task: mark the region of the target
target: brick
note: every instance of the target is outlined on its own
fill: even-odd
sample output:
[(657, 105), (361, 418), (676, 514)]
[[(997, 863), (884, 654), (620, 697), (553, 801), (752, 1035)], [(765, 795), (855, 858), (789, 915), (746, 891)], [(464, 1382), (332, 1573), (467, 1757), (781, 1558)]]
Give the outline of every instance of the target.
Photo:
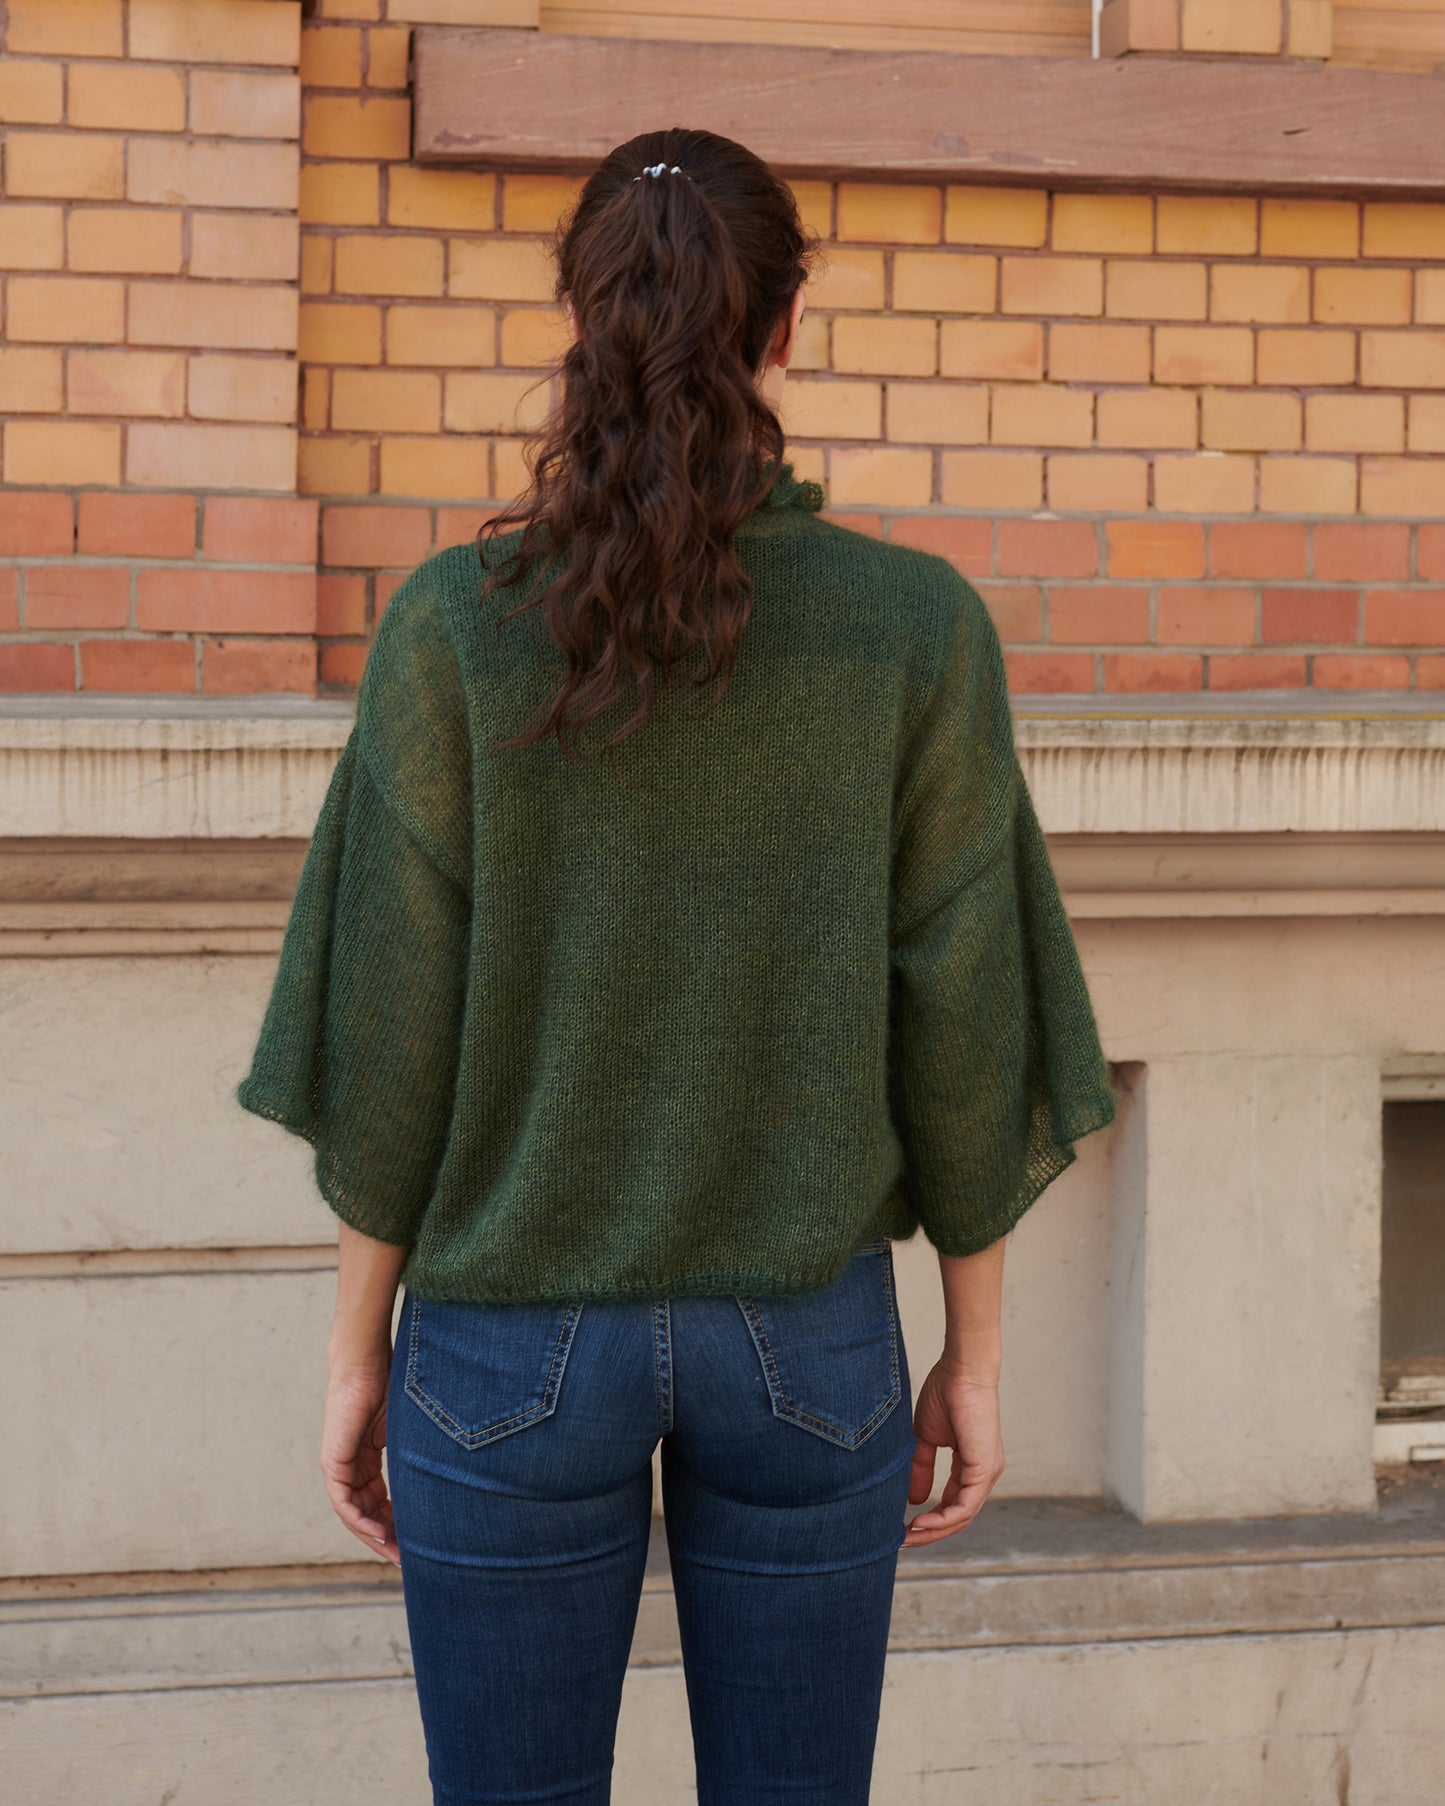
[[(885, 302), (885, 257), (884, 252), (830, 245), (826, 269), (808, 283), (808, 306), (824, 310), (855, 308), (883, 309)], [(543, 241), (533, 241), (535, 261), (517, 272), (528, 274), (541, 293), (523, 295), (518, 298), (551, 298), (552, 272)], [(526, 241), (490, 241), (479, 244), (459, 239), (451, 245), (453, 287), (458, 275), (457, 256), (464, 252), (499, 252), (522, 249)], [(958, 258), (966, 266), (974, 260)]]
[(294, 139), (299, 135), (301, 115), (301, 83), (293, 73), (262, 73), (215, 69), (195, 69), (190, 74), (190, 131), (209, 136)]
[(196, 545), (196, 504), (193, 496), (181, 494), (110, 494), (88, 491), (79, 496), (79, 553), (104, 556), (131, 555), (159, 558), (193, 558)]
[(1108, 575), (1115, 577), (1200, 577), (1204, 575), (1204, 530), (1200, 523), (1151, 520), (1135, 521), (1109, 521), (1105, 523)]
[(291, 5), (258, 7), (252, 0), (130, 0), (129, 49), (130, 57), (184, 63), (233, 63), (295, 67), (300, 55), (300, 8)]
[(890, 536), (893, 543), (908, 545), (945, 557), (966, 577), (985, 577), (992, 571), (992, 522), (986, 519), (920, 515), (894, 517)]
[(1416, 672), (1416, 689), (1421, 690), (1445, 688), (1445, 655), (1432, 655), (1420, 654), (1415, 658)]
[(1196, 51), (1215, 54), (1239, 54), (1278, 55), (1283, 47), (1283, 8), (1280, 0), (1181, 0), (1181, 48), (1185, 51)]
[(1154, 331), (1153, 380), (1165, 384), (1251, 384), (1254, 379), (1254, 336), (1248, 327), (1203, 327), (1159, 325)]
[(1368, 644), (1417, 646), (1436, 650), (1445, 640), (1445, 589), (1416, 588), (1397, 590), (1372, 590), (1366, 592), (1364, 610), (1364, 641)]
[(1366, 689), (1405, 689), (1409, 687), (1409, 660), (1402, 655), (1316, 654), (1312, 662), (1312, 676), (1314, 685), (1319, 688)]
[(1206, 390), (1202, 396), (1202, 442), (1207, 449), (1236, 450), (1295, 450), (1302, 441), (1302, 408), (1299, 396), (1280, 392), (1256, 391)]
[(494, 174), (459, 170), (427, 168), (400, 164), (388, 171), (387, 222), (393, 226), (478, 231), (492, 230), (495, 220), (498, 182)]
[(444, 285), (444, 241), (417, 236), (375, 234), (362, 237), (347, 235), (336, 241), (334, 281), (337, 293), (372, 294), (404, 296), (441, 296)]
[(363, 438), (345, 439), (338, 437), (303, 437), (298, 447), (297, 488), (300, 494), (313, 496), (343, 496), (362, 495), (374, 491), (375, 483), (372, 473), (372, 440)]
[(1419, 578), (1429, 581), (1445, 581), (1445, 526), (1423, 523), (1418, 529), (1417, 567)]
[(815, 230), (821, 239), (830, 240), (834, 238), (834, 209), (835, 185), (831, 180), (785, 179), (785, 185), (794, 198), (804, 231)]
[(1404, 397), (1361, 394), (1315, 395), (1306, 397), (1306, 443), (1311, 451), (1396, 452), (1404, 450), (1405, 408)]
[(1035, 249), (1046, 244), (1048, 227), (1048, 195), (1043, 189), (949, 185), (945, 192), (944, 238), (947, 242)]
[(1410, 529), (1404, 525), (1350, 522), (1321, 524), (1314, 529), (1315, 577), (1329, 581), (1402, 581), (1409, 578)]
[(198, 568), (187, 569), (141, 568), (137, 574), (136, 624), (145, 631), (295, 633), (314, 633), (316, 609), (316, 581), (314, 572), (227, 571)]
[(323, 636), (359, 634), (366, 632), (366, 577), (359, 575), (322, 574), (318, 579), (317, 620), (317, 634)]
[(990, 434), (992, 442), (1005, 445), (1088, 446), (1093, 440), (1093, 394), (1052, 385), (997, 386), (993, 389)]
[(19, 630), (18, 571), (14, 567), (7, 569), (0, 568), (0, 632), (11, 633)]
[(1366, 257), (1440, 261), (1445, 259), (1445, 204), (1425, 202), (1382, 202), (1366, 202), (1364, 210), (1363, 252)]
[(70, 645), (41, 643), (37, 644), (11, 643), (0, 645), (0, 691), (11, 693), (36, 693), (75, 690), (74, 651)]
[[(553, 298), (553, 270), (544, 240), (520, 238), (510, 239), (449, 239), (447, 294), (454, 299), (512, 300), (550, 302)], [(882, 281), (880, 256), (878, 282), (879, 301), (853, 305), (881, 305)]]
[(22, 413), (55, 414), (64, 411), (62, 353), (48, 348), (0, 345), (0, 415)]
[(1445, 324), (1445, 267), (1416, 270), (1415, 319), (1419, 324)]
[(1426, 516), (1439, 517), (1445, 514), (1445, 463), (1432, 458), (1367, 457), (1362, 459), (1360, 471), (1360, 511), (1368, 515)]
[(133, 202), (222, 208), (235, 207), (293, 212), (297, 206), (299, 187), (299, 155), (295, 143), (255, 143), (134, 137), (130, 142), (125, 194)]
[(357, 21), (379, 20), (381, 16), (383, 0), (314, 0), (312, 11), (316, 17)]
[(1253, 197), (1162, 195), (1157, 200), (1156, 249), (1162, 253), (1198, 256), (1254, 256), (1259, 246), (1258, 205)]
[(1101, 447), (1123, 448), (1142, 447), (1194, 447), (1198, 442), (1198, 405), (1194, 393), (1167, 389), (1107, 390), (1098, 396), (1096, 438)]
[(925, 506), (933, 500), (933, 455), (930, 451), (888, 447), (835, 449), (831, 455), (829, 499), (843, 505), (869, 502), (883, 506)]
[(1123, 693), (1153, 693), (1187, 691), (1202, 689), (1203, 663), (1199, 655), (1159, 652), (1107, 653), (1102, 655), (1103, 683), (1105, 691)]
[[(985, 390), (972, 386), (893, 382), (888, 384), (888, 439), (941, 444), (985, 444), (988, 439), (988, 397)], [(858, 431), (836, 435), (840, 437), (867, 437), (869, 433)], [(806, 436), (829, 436), (820, 430)], [(789, 382), (788, 391), (796, 386)]]
[(840, 241), (866, 241), (901, 244), (937, 243), (941, 237), (943, 212), (942, 193), (938, 188), (919, 184), (844, 181), (839, 183), (837, 197), (838, 216), (837, 236)]
[(1054, 195), (1051, 244), (1055, 251), (1148, 254), (1154, 246), (1154, 201), (1151, 195), (1102, 194), (1065, 192)]
[(552, 175), (508, 174), (503, 178), (502, 221), (504, 229), (510, 232), (551, 233), (563, 215), (579, 198), (584, 178)]
[(359, 685), (366, 660), (368, 647), (361, 645), (337, 644), (322, 647), (320, 651), (319, 676), (323, 685), (354, 689)]
[(64, 108), (62, 64), (26, 60), (21, 62), (0, 63), (0, 123), (19, 124), (60, 124)]
[(1173, 586), (1160, 589), (1156, 615), (1156, 638), (1161, 645), (1226, 646), (1248, 645), (1254, 640), (1255, 598), (1253, 589), (1191, 586)]
[(67, 367), (67, 410), (74, 414), (169, 417), (179, 417), (186, 412), (186, 359), (178, 352), (155, 353), (131, 350), (74, 350), (69, 352)]
[(1260, 489), (1259, 504), (1262, 511), (1298, 515), (1354, 513), (1357, 499), (1357, 469), (1354, 460), (1322, 457), (1265, 456), (1260, 462)]
[(11, 198), (120, 199), (125, 195), (124, 141), (121, 137), (89, 133), (31, 131), (8, 134), (6, 188)]
[(1364, 331), (1360, 336), (1360, 381), (1362, 385), (1409, 389), (1428, 389), (1445, 388), (1445, 332), (1423, 332), (1418, 329), (1410, 332)]
[(409, 98), (366, 94), (351, 96), (307, 93), (300, 144), (308, 157), (403, 161), (410, 156), (411, 110)]
[(116, 425), (44, 420), (13, 420), (4, 426), (3, 463), (5, 482), (20, 485), (115, 485), (120, 481), (121, 429)]
[(838, 372), (931, 376), (938, 367), (938, 329), (935, 321), (892, 317), (844, 316), (834, 321), (833, 340), (833, 365)]
[[(544, 423), (549, 403), (548, 385), (532, 377), (488, 373), (449, 372), (444, 378), (444, 425), (448, 431), (525, 434), (536, 430)], [(789, 429), (803, 437), (845, 437), (850, 435), (812, 430), (820, 424), (804, 418), (802, 426)], [(784, 398), (786, 404), (790, 391), (796, 400), (798, 388), (796, 382), (787, 383)], [(872, 385), (832, 384), (829, 389), (867, 388)]]
[(330, 370), (325, 368), (305, 367), (301, 373), (301, 424), (304, 430), (310, 432), (325, 432), (330, 426)]
[(1107, 513), (1144, 512), (1148, 504), (1148, 462), (1145, 458), (1094, 453), (1082, 455), (1058, 454), (1047, 458), (1047, 492), (1049, 509), (1062, 512)]
[(1333, 51), (1333, 0), (1289, 0), (1287, 11), (1287, 31), (1286, 49), (1289, 56), (1322, 60), (1330, 58)]
[(357, 88), (362, 82), (362, 33), (358, 26), (306, 26), (301, 33), (299, 74), (305, 88)]
[(395, 305), (387, 309), (385, 330), (387, 363), (407, 365), (438, 365), (448, 367), (494, 364), (496, 356), (496, 324), (494, 311), (488, 308), (448, 306), (413, 306)]
[(301, 220), (308, 224), (373, 225), (379, 222), (380, 196), (379, 172), (376, 165), (363, 163), (313, 163), (302, 166), (299, 182), (299, 211)]
[[(879, 383), (790, 377), (782, 390), (782, 414), (788, 438), (875, 439), (881, 436), (883, 386)], [(533, 379), (514, 377), (481, 378), (465, 375), (447, 377), (447, 425), (462, 430), (517, 431), (513, 416), (516, 403), (507, 385), (530, 387)], [(476, 415), (490, 424), (468, 428), (460, 422)], [(922, 433), (894, 433), (892, 437), (923, 437)], [(928, 386), (920, 385), (925, 396), (936, 393)], [(546, 388), (535, 391), (545, 403)], [(986, 416), (986, 397), (981, 410)], [(461, 420), (451, 418), (456, 410)], [(896, 390), (908, 385), (891, 385)]]
[(317, 654), (312, 641), (292, 641), (257, 638), (222, 639), (205, 639), (201, 645), (201, 693), (251, 696), (298, 693), (314, 696), (316, 690)]
[(1255, 506), (1255, 460), (1243, 455), (1207, 451), (1189, 455), (1159, 455), (1154, 462), (1154, 504), (1161, 513), (1209, 514), (1250, 512)]
[(79, 643), (81, 689), (85, 691), (131, 693), (193, 692), (195, 688), (195, 650), (193, 642), (140, 638), (128, 640), (90, 639)]
[(108, 66), (102, 63), (75, 62), (68, 71), (68, 123), (73, 127), (130, 129), (151, 132), (180, 132), (186, 128), (186, 79), (180, 70), (131, 64)]
[(952, 251), (899, 251), (894, 254), (892, 304), (895, 309), (948, 313), (990, 313), (995, 309), (998, 259), (991, 255), (973, 255)]
[(122, 628), (128, 625), (130, 614), (130, 569), (123, 567), (66, 564), (33, 567), (26, 573), (26, 627), (37, 630)]
[(1090, 325), (1055, 322), (1049, 329), (1048, 365), (1050, 378), (1057, 382), (1093, 382), (1148, 383), (1150, 374), (1150, 335), (1147, 326)]
[(1410, 452), (1445, 453), (1445, 396), (1415, 396), (1410, 398), (1407, 447)]
[(325, 295), (331, 293), (334, 243), (331, 239), (308, 235), (301, 243), (300, 291), (303, 296)]
[(1334, 384), (1354, 384), (1356, 371), (1356, 335), (1347, 331), (1266, 329), (1257, 334), (1258, 381), (1263, 384), (1305, 387)]
[(8, 338), (17, 341), (94, 343), (119, 342), (124, 336), (124, 285), (120, 282), (74, 276), (11, 277), (8, 286)]
[(296, 218), (288, 216), (275, 217), (197, 213), (191, 215), (191, 248), (189, 268), (190, 276), (261, 281), (293, 281), (299, 269), (300, 231)]
[(293, 564), (314, 568), (318, 547), (319, 504), (310, 499), (213, 496), (206, 499), (203, 529), (203, 556), (208, 559), (229, 562)]
[(332, 422), (336, 429), (401, 432), (437, 432), (441, 426), (441, 383), (438, 374), (337, 369), (332, 381)]
[(1099, 20), (1100, 54), (1104, 56), (1120, 56), (1132, 51), (1179, 51), (1179, 17), (1178, 0), (1106, 0)]
[(1212, 265), (1211, 278), (1210, 318), (1219, 321), (1256, 322), (1295, 324), (1307, 322), (1310, 316), (1309, 273), (1307, 266), (1281, 264)]
[(1037, 585), (1002, 585), (989, 582), (981, 591), (988, 612), (1001, 638), (1006, 641), (1038, 642), (1042, 636), (1041, 588)]
[(454, 439), (399, 437), (383, 438), (380, 449), (380, 481), (383, 492), (399, 496), (421, 496), (439, 499), (468, 499), (503, 492), (500, 485), (494, 493), (489, 478), (489, 442), (465, 436)]
[(1307, 688), (1306, 660), (1303, 655), (1288, 655), (1255, 653), (1233, 654), (1212, 653), (1208, 661), (1208, 690), (1225, 691)]
[(436, 527), (434, 543), (438, 548), (475, 539), (482, 526), (495, 517), (497, 510), (485, 508), (443, 507), (436, 509)]
[(59, 270), (64, 260), (64, 211), (58, 206), (0, 204), (0, 270)]
[(1001, 261), (1001, 311), (1006, 314), (1027, 314), (1097, 316), (1103, 311), (1103, 265), (1099, 259), (1083, 257), (1022, 257), (1005, 255)]
[(827, 318), (813, 311), (805, 311), (790, 368), (795, 373), (826, 370), (829, 366), (829, 345), (830, 323)]
[(1050, 694), (1059, 693), (1088, 693), (1094, 690), (1094, 656), (1087, 653), (1026, 652), (1005, 654), (1005, 671), (1009, 690), (1014, 693)]
[(55, 54), (88, 57), (121, 57), (124, 53), (123, 0), (9, 0), (6, 48), (9, 54)]
[(368, 62), (366, 77), (368, 87), (403, 89), (409, 85), (408, 59), (410, 34), (404, 26), (371, 29), (366, 33)]
[(996, 571), (1000, 576), (1061, 577), (1089, 577), (1098, 574), (1099, 552), (1097, 533), (1093, 522), (1002, 519), (998, 522)]
[(1308, 528), (1302, 523), (1252, 521), (1248, 522), (1216, 522), (1209, 526), (1210, 573), (1216, 578), (1237, 579), (1275, 579), (1304, 577), (1308, 569)]
[(1407, 269), (1377, 269), (1325, 267), (1315, 271), (1314, 318), (1326, 323), (1350, 324), (1405, 325), (1410, 323), (1412, 300), (1412, 272)]
[(1052, 585), (1049, 594), (1049, 636), (1052, 642), (1066, 644), (1121, 643), (1146, 643), (1150, 639), (1148, 588), (1094, 585), (1077, 587)]
[(1110, 260), (1107, 270), (1107, 304), (1104, 311), (1112, 317), (1154, 320), (1203, 320), (1207, 310), (1206, 266), (1200, 263), (1148, 261), (1133, 262)]
[(500, 361), (505, 365), (528, 367), (549, 367), (559, 361), (572, 341), (564, 313), (560, 308), (536, 309), (514, 309), (507, 310), (502, 319), (500, 342)]
[(127, 429), (125, 482), (138, 486), (168, 488), (182, 487), (295, 491), (298, 435), (290, 426), (137, 422)]
[(226, 349), (293, 350), (297, 342), (297, 297), (294, 289), (283, 287), (213, 285), (188, 281), (141, 282), (130, 284), (129, 337), (134, 344)]
[(177, 275), (182, 267), (182, 215), (180, 211), (116, 206), (104, 209), (72, 208), (67, 218), (67, 262), (71, 270), (86, 272), (117, 272)]
[(1041, 507), (1043, 491), (1043, 457), (1036, 452), (980, 451), (946, 451), (941, 454), (940, 500), (947, 506), (975, 509), (1028, 509)]
[(374, 580), (375, 602), (375, 618), (378, 622), (397, 591), (405, 580), (406, 572), (378, 572)]
[(350, 364), (373, 364), (380, 362), (382, 341), (382, 313), (377, 306), (352, 303), (309, 303), (301, 303), (299, 311), (298, 357), (303, 363)]
[(30, 493), (14, 488), (0, 489), (0, 555), (44, 556), (71, 553), (74, 543), (74, 502), (71, 496), (40, 492)]
[(1353, 258), (1359, 254), (1361, 225), (1359, 204), (1353, 201), (1279, 197), (1262, 200), (1259, 251), (1265, 257), (1296, 258)]
[(977, 379), (1026, 380), (1042, 378), (1044, 357), (1044, 328), (1036, 322), (1008, 321), (968, 321), (944, 320), (940, 328), (940, 370), (942, 375)]
[(428, 512), (421, 508), (379, 505), (371, 506), (327, 506), (321, 512), (322, 561), (326, 566), (361, 567), (412, 566), (426, 556), (431, 547), (431, 527)]

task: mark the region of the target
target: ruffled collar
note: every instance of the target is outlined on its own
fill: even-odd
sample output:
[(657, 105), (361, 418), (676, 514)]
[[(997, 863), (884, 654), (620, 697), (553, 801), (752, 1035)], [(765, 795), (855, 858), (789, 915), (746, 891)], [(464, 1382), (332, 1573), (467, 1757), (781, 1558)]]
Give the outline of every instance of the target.
[(797, 477), (790, 461), (781, 461), (775, 481), (754, 511), (790, 509), (818, 512), (825, 506), (824, 490), (818, 482)]

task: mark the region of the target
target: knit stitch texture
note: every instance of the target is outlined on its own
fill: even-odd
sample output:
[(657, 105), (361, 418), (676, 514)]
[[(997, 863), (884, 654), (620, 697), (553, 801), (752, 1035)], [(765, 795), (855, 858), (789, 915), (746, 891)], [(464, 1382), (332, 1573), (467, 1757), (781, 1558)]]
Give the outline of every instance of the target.
[[(495, 751), (552, 696), (564, 667), (538, 608), (496, 625), (534, 586), (479, 598), (482, 566), (514, 550), (516, 534), (436, 552), (413, 571), (387, 605), (367, 658), (352, 731), (336, 765), (299, 880), (267, 1011), (238, 1103), (311, 1142), (321, 1198), (358, 1231), (409, 1248), (401, 1282), (423, 1299), (536, 1302), (810, 1292), (831, 1284), (864, 1241), (923, 1233), (944, 1254), (971, 1254), (996, 1241), (1075, 1158), (1074, 1142), (1114, 1120), (1114, 1098), (1074, 940), (1016, 753), (1001, 647), (981, 597), (942, 557), (849, 530), (822, 515), (823, 491), (787, 466), (733, 541), (754, 593), (730, 687), (714, 709), (709, 688), (664, 687), (653, 720), (619, 745), (620, 781), (601, 756), (571, 763), (552, 741)], [(635, 705), (631, 696), (592, 724), (582, 742), (591, 754)]]

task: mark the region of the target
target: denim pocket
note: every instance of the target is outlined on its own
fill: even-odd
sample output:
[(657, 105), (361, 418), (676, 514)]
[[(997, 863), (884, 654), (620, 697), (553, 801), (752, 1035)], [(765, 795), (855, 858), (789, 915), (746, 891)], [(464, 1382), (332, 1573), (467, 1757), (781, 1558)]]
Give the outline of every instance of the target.
[(775, 1416), (845, 1448), (856, 1448), (882, 1424), (901, 1398), (900, 1327), (894, 1288), (891, 1243), (885, 1238), (858, 1249), (838, 1280), (824, 1290), (795, 1297), (737, 1298), (761, 1362)]
[(412, 1295), (405, 1375), (405, 1393), (449, 1435), (467, 1448), (477, 1448), (532, 1425), (555, 1411), (566, 1362), (582, 1307), (578, 1304), (495, 1304), (423, 1300)]

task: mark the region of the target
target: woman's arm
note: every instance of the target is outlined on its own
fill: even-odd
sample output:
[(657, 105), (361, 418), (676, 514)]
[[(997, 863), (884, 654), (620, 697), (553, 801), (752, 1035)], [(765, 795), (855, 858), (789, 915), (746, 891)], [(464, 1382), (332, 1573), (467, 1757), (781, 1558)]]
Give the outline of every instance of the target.
[(401, 1271), (409, 1251), (406, 1247), (375, 1239), (340, 1221), (337, 1293), (328, 1353), (331, 1374), (389, 1366), (392, 1352), (391, 1328), (395, 1299)]
[(942, 1360), (959, 1378), (973, 1385), (998, 1386), (1001, 1362), (1001, 1310), (1002, 1280), (1006, 1240), (1002, 1237), (980, 1252), (969, 1256), (938, 1255), (945, 1300), (945, 1346)]

